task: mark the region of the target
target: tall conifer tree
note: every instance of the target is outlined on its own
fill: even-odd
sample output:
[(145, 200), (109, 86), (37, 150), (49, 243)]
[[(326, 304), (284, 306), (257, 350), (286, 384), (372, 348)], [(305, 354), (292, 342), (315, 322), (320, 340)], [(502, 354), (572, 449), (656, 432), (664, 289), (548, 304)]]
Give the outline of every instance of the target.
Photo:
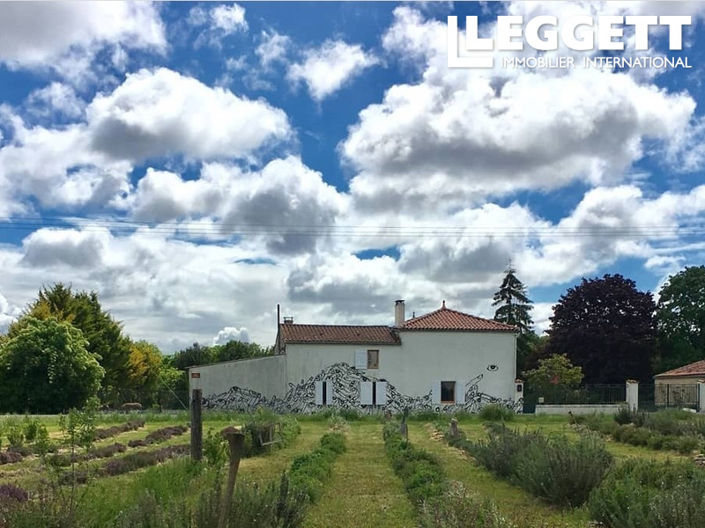
[(515, 326), (519, 333), (517, 341), (517, 375), (521, 375), (531, 348), (531, 343), (536, 337), (533, 331), (533, 321), (530, 313), (533, 308), (524, 285), (516, 276), (516, 271), (510, 264), (505, 272), (505, 275), (499, 290), (493, 296), (493, 306), (497, 306), (494, 319), (501, 322)]

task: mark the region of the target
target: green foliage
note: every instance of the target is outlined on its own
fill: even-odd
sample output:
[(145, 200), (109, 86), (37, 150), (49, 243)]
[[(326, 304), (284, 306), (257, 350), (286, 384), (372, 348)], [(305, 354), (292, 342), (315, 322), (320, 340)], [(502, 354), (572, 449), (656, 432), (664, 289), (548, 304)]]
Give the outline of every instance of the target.
[(705, 526), (705, 472), (689, 462), (660, 462), (645, 460), (629, 459), (613, 469), (598, 488), (591, 494), (588, 506), (592, 518), (610, 528), (693, 528)]
[(461, 483), (453, 482), (442, 496), (434, 500), (425, 500), (422, 504), (420, 514), (420, 528), (516, 528), (516, 525), (503, 517), (496, 506), (488, 499), (483, 499), (467, 491)]
[(565, 354), (573, 364), (582, 367), (585, 382), (590, 384), (601, 383), (622, 383), (627, 379), (651, 381), (651, 361), (655, 353), (656, 341), (655, 304), (651, 293), (637, 290), (635, 282), (620, 275), (608, 275), (601, 278), (583, 279), (581, 284), (569, 289), (559, 300), (554, 308), (546, 351), (547, 355)]
[(66, 322), (60, 322), (53, 318), (42, 320), (26, 317), (0, 351), (0, 410), (7, 412), (60, 412), (72, 407), (79, 407), (97, 393), (104, 372), (96, 357), (87, 350), (88, 344), (81, 331)]
[(158, 388), (162, 371), (162, 354), (156, 346), (145, 341), (138, 341), (130, 344), (129, 353), (127, 375), (127, 386), (144, 391), (153, 392)]
[(400, 426), (398, 422), (389, 422), (384, 426), (383, 433), (386, 453), (392, 463), (393, 469), (402, 481), (410, 499), (417, 508), (421, 508), (423, 501), (433, 501), (439, 498), (445, 493), (448, 483), (439, 460), (434, 456), (426, 451), (415, 447), (402, 437), (399, 430)]
[(24, 438), (27, 442), (32, 443), (36, 440), (40, 430), (42, 426), (41, 421), (37, 417), (33, 417), (25, 416), (22, 422), (22, 430)]
[(24, 446), (25, 437), (22, 424), (18, 418), (8, 418), (5, 423), (3, 428), (10, 447), (16, 449)]
[(552, 398), (558, 398), (565, 394), (570, 390), (578, 387), (583, 379), (583, 373), (581, 367), (573, 365), (566, 355), (555, 355), (539, 360), (539, 366), (535, 369), (525, 372), (527, 385), (535, 393), (541, 396)]
[(308, 501), (315, 502), (323, 491), (324, 484), (331, 474), (333, 463), (338, 456), (345, 451), (345, 438), (343, 434), (338, 432), (332, 432), (322, 436), (318, 447), (312, 452), (296, 457), (292, 462), (289, 475), (292, 489), (308, 497)]
[(228, 460), (228, 447), (226, 439), (220, 434), (210, 429), (205, 437), (203, 441), (203, 456), (209, 466), (220, 467)]
[(505, 405), (499, 404), (490, 404), (483, 406), (479, 413), (480, 418), (485, 421), (511, 421), (514, 419), (515, 415), (514, 411)]
[(524, 432), (512, 431), (503, 426), (491, 426), (486, 442), (469, 442), (463, 438), (454, 440), (455, 445), (467, 450), (480, 463), (499, 476), (511, 480), (531, 493), (553, 504), (564, 506), (579, 506), (588, 498), (590, 491), (600, 483), (605, 473), (612, 463), (612, 457), (606, 450), (603, 442), (594, 436), (586, 435), (573, 442), (562, 436), (547, 437), (539, 432)]
[[(15, 336), (26, 324), (32, 318), (43, 320), (55, 319), (70, 324), (81, 331), (87, 341), (86, 350), (98, 360), (105, 373), (102, 383), (103, 391), (107, 397), (124, 386), (129, 378), (128, 364), (130, 353), (130, 342), (123, 334), (121, 325), (106, 311), (102, 309), (96, 292), (73, 292), (70, 286), (58, 283), (49, 288), (44, 288), (39, 292), (37, 300), (28, 307), (26, 314), (10, 327), (9, 332), (10, 337)], [(68, 406), (80, 406), (80, 402), (71, 404)], [(54, 412), (47, 410), (43, 412)]]
[(514, 326), (518, 329), (519, 335), (517, 339), (517, 373), (523, 372), (526, 361), (532, 349), (533, 342), (536, 336), (532, 328), (534, 324), (531, 315), (533, 301), (529, 299), (525, 285), (516, 277), (516, 270), (509, 266), (506, 271), (500, 288), (494, 295), (492, 305), (497, 307), (494, 317), (495, 320)]
[(705, 266), (688, 267), (668, 279), (659, 292), (659, 300), (656, 316), (659, 333), (659, 340), (661, 355), (658, 362), (658, 372), (666, 371), (705, 358)]

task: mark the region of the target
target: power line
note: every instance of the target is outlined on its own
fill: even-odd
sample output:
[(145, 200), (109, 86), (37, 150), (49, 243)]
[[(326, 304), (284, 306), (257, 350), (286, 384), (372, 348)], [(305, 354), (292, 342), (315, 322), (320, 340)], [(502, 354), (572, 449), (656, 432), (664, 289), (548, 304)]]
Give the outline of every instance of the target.
[(107, 230), (117, 234), (130, 234), (138, 230), (143, 234), (166, 235), (178, 233), (182, 235), (226, 237), (235, 236), (274, 236), (382, 238), (461, 238), (486, 237), (509, 238), (513, 237), (532, 238), (638, 238), (705, 238), (705, 223), (698, 223), (679, 225), (640, 225), (612, 227), (523, 226), (511, 225), (480, 226), (382, 225), (285, 224), (233, 223), (214, 221), (211, 225), (193, 221), (176, 222), (170, 221), (157, 223), (143, 221), (97, 218), (55, 217), (0, 217), (0, 231), (24, 231), (45, 228), (75, 228), (91, 232)]

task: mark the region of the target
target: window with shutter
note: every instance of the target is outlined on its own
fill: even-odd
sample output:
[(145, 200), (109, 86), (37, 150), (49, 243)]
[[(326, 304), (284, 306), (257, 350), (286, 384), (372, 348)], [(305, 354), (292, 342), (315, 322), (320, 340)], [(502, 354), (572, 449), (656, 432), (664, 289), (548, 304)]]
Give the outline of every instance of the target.
[(466, 385), (465, 381), (457, 381), (455, 388), (455, 404), (465, 404), (465, 385)]
[(360, 384), (360, 405), (374, 405), (373, 396), (373, 382), (362, 381)]
[(381, 381), (376, 383), (376, 405), (387, 405), (387, 382)]
[(324, 382), (322, 381), (316, 381), (315, 384), (315, 405), (323, 405), (324, 391)]
[(363, 370), (367, 368), (367, 351), (363, 349), (361, 350), (355, 350), (355, 368), (359, 370)]
[(432, 384), (431, 395), (432, 403), (435, 404), (440, 404), (441, 402), (441, 383), (442, 382), (438, 381)]

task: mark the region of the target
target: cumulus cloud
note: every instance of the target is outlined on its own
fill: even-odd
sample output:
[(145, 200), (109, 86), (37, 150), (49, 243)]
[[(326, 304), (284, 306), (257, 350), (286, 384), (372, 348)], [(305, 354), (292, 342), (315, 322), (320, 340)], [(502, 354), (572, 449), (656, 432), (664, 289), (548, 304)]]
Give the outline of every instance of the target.
[(2, 6), (0, 21), (0, 60), (12, 68), (27, 67), (53, 67), (67, 57), (79, 55), (90, 59), (105, 45), (118, 45), (133, 49), (150, 49), (162, 52), (166, 46), (164, 27), (156, 7), (148, 2), (59, 2), (53, 3), (25, 2), (11, 2)]
[(209, 87), (197, 80), (164, 68), (143, 71), (128, 75), (124, 83), (110, 93), (97, 95), (85, 110), (85, 120), (54, 129), (41, 126), (28, 127), (21, 118), (5, 107), (4, 113), (13, 133), (0, 151), (0, 212), (7, 214), (24, 210), (21, 197), (32, 196), (42, 204), (58, 208), (72, 206), (115, 206), (129, 190), (129, 174), (135, 164), (149, 158), (179, 155), (187, 159), (226, 159), (251, 158), (257, 150), (278, 142), (288, 141), (291, 131), (286, 113), (261, 100), (252, 100), (238, 96), (226, 89)]
[(38, 267), (69, 266), (75, 268), (93, 268), (103, 264), (102, 257), (110, 236), (106, 228), (95, 231), (86, 231), (59, 229), (51, 229), (43, 228), (34, 232), (23, 240), (24, 254), (23, 263), (29, 266)]
[(342, 88), (345, 83), (359, 74), (365, 69), (377, 64), (378, 60), (372, 55), (364, 51), (361, 46), (357, 44), (351, 45), (339, 40), (334, 41), (328, 40), (318, 48), (310, 49), (304, 52), (303, 62), (291, 64), (288, 71), (288, 78), (295, 83), (304, 81), (313, 99), (320, 101)]
[(238, 341), (246, 343), (250, 342), (249, 334), (246, 328), (242, 327), (242, 328), (227, 326), (218, 332), (218, 334), (213, 338), (212, 345), (220, 345), (225, 344), (230, 341)]
[(56, 114), (63, 116), (70, 119), (77, 119), (82, 117), (85, 106), (84, 101), (78, 97), (74, 89), (69, 85), (58, 82), (54, 82), (42, 88), (35, 90), (28, 96), (26, 104), (30, 113), (35, 116), (46, 118)]
[(236, 33), (248, 31), (248, 26), (245, 16), (245, 8), (235, 3), (230, 4), (223, 4), (207, 9), (200, 6), (195, 7), (190, 10), (187, 22), (190, 26), (204, 28), (201, 33), (194, 41), (194, 46), (198, 47), (206, 43), (217, 48), (221, 47), (223, 38)]
[(284, 59), (291, 44), (291, 39), (286, 35), (279, 34), (277, 31), (262, 31), (260, 42), (255, 51), (256, 55), (259, 57), (260, 63), (264, 68), (270, 67), (273, 63)]
[(490, 196), (510, 194), (523, 189), (551, 190), (579, 180), (596, 185), (616, 183), (644, 153), (644, 140), (654, 140), (678, 148), (693, 117), (696, 102), (686, 93), (670, 93), (654, 85), (640, 83), (630, 75), (580, 68), (557, 75), (536, 71), (450, 70), (446, 64), (445, 40), (438, 41), (441, 23), (424, 20), (417, 11), (402, 6), (395, 11), (395, 22), (382, 40), (388, 51), (418, 57), (425, 69), (420, 83), (392, 85), (381, 102), (364, 108), (340, 148), (343, 159), (358, 171), (349, 185), (360, 206), (374, 211), (391, 202), (408, 209), (444, 207), (454, 209), (469, 201), (478, 203)]
[(265, 239), (267, 250), (276, 253), (294, 254), (313, 249), (319, 237), (312, 230), (313, 226), (325, 227), (333, 225), (346, 206), (346, 198), (332, 186), (324, 182), (321, 174), (305, 166), (298, 157), (290, 157), (272, 160), (259, 171), (244, 171), (239, 167), (217, 163), (205, 164), (198, 180), (183, 180), (174, 173), (150, 170), (140, 181), (134, 195), (129, 199), (134, 219), (153, 222), (165, 222), (171, 220), (207, 218), (212, 219), (212, 227), (218, 229), (223, 236), (237, 234), (244, 228), (250, 236)]

